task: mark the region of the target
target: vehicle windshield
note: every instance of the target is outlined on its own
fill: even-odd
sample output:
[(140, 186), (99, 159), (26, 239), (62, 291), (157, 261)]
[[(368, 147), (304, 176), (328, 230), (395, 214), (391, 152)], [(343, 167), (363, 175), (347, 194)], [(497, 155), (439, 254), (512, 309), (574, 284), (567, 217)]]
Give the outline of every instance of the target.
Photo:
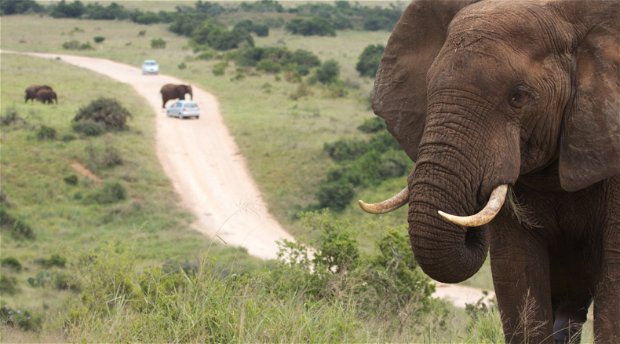
[(155, 62), (150, 61), (148, 62), (147, 62), (142, 63), (146, 66), (154, 66), (158, 64)]
[(185, 104), (185, 107), (188, 108), (196, 108), (197, 106), (197, 105), (193, 103), (192, 103)]

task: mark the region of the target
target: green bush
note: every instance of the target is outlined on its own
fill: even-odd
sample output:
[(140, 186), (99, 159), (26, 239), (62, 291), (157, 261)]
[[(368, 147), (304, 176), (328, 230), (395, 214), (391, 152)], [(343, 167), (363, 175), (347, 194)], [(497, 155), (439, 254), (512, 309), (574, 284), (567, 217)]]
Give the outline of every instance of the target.
[(73, 40), (65, 42), (62, 45), (63, 48), (67, 50), (75, 50), (79, 48), (80, 46), (80, 42), (76, 40)]
[(340, 74), (340, 66), (336, 60), (330, 59), (322, 64), (316, 71), (317, 80), (324, 84), (328, 84), (337, 81)]
[(9, 276), (5, 274), (1, 274), (0, 277), (0, 292), (4, 294), (12, 295), (16, 294), (19, 290), (17, 286), (17, 281), (15, 277)]
[(248, 32), (253, 32), (257, 34), (257, 36), (261, 37), (265, 37), (269, 35), (269, 26), (265, 25), (255, 24), (250, 20), (243, 20), (234, 25), (234, 29), (238, 29), (242, 28)]
[(314, 17), (310, 19), (295, 18), (293, 19), (285, 25), (285, 29), (292, 34), (297, 35), (310, 36), (314, 35), (323, 36), (337, 36), (334, 28), (328, 19), (319, 17)]
[(139, 31), (139, 32), (137, 36), (140, 37), (144, 37), (146, 32), (146, 30), (143, 30)]
[(0, 14), (4, 16), (5, 15), (23, 14), (24, 13), (32, 12), (37, 13), (42, 12), (46, 9), (37, 3), (33, 0), (6, 0), (4, 1), (0, 1)]
[(15, 124), (19, 122), (25, 123), (25, 119), (24, 121), (19, 115), (17, 110), (14, 106), (10, 106), (5, 108), (5, 116), (0, 116), (0, 125), (3, 126), (7, 126)]
[(382, 44), (378, 44), (376, 45), (371, 45), (367, 46), (359, 57), (358, 62), (356, 65), (356, 69), (360, 74), (362, 76), (371, 77), (375, 77), (385, 48)]
[(22, 270), (22, 266), (18, 260), (16, 258), (12, 257), (7, 257), (3, 259), (2, 258), (1, 265), (2, 267), (6, 267), (11, 269), (16, 272), (20, 272)]
[(267, 58), (262, 60), (257, 64), (256, 69), (262, 71), (275, 74), (280, 72), (281, 70), (281, 65), (278, 64)]
[(4, 307), (0, 307), (0, 318), (2, 321), (3, 326), (13, 326), (17, 327), (20, 331), (37, 331), (41, 330), (42, 326), (43, 314), (34, 314), (26, 310), (23, 311), (18, 309), (17, 311), (5, 304)]
[(182, 63), (178, 65), (178, 68), (181, 70), (183, 70), (187, 68), (187, 66), (183, 61)]
[(151, 44), (151, 48), (156, 49), (162, 49), (166, 48), (166, 42), (164, 39), (160, 38), (153, 38), (151, 41), (150, 46)]
[(64, 142), (68, 142), (72, 141), (76, 139), (76, 136), (72, 134), (66, 133), (61, 136), (60, 140)]
[(78, 48), (78, 50), (94, 50), (94, 49), (90, 44), (90, 42), (84, 42), (86, 43), (82, 43)]
[(302, 49), (298, 49), (293, 52), (291, 57), (289, 58), (290, 62), (295, 63), (300, 66), (305, 66), (309, 68), (321, 66), (321, 63), (318, 56), (307, 50)]
[(206, 51), (204, 52), (203, 52), (196, 57), (197, 58), (201, 60), (210, 60), (215, 57), (215, 53), (212, 51)]
[(348, 182), (344, 180), (340, 180), (338, 181), (331, 181), (321, 184), (316, 194), (317, 199), (321, 208), (327, 208), (340, 211), (346, 208), (355, 194), (353, 186)]
[(86, 136), (97, 136), (102, 134), (106, 129), (105, 123), (99, 122), (89, 119), (85, 120), (72, 122), (72, 127), (75, 131), (83, 134)]
[(79, 0), (75, 0), (73, 3), (69, 4), (64, 1), (66, 0), (62, 0), (56, 4), (51, 6), (50, 16), (54, 18), (79, 18), (85, 12), (85, 8), (83, 4)]
[(77, 185), (78, 181), (78, 179), (77, 175), (73, 174), (68, 176), (67, 176), (63, 178), (64, 182), (70, 185)]
[(55, 275), (55, 272), (41, 271), (34, 277), (29, 277), (27, 280), (30, 286), (34, 288), (44, 287), (50, 285), (52, 282)]
[(83, 203), (88, 204), (94, 203), (101, 204), (109, 204), (118, 202), (126, 199), (127, 192), (125, 187), (121, 183), (117, 182), (110, 181), (106, 181), (101, 188), (85, 196)]
[(212, 73), (216, 76), (221, 76), (225, 74), (225, 70), (227, 66), (227, 63), (225, 62), (221, 62), (214, 64), (214, 66), (212, 68)]
[(43, 125), (41, 125), (37, 131), (36, 135), (39, 140), (54, 140), (56, 136), (56, 131), (54, 128)]
[(383, 30), (388, 31), (392, 31), (395, 25), (395, 22), (386, 17), (378, 15), (380, 16), (375, 16), (367, 17), (364, 21), (363, 26), (364, 30), (373, 31)]
[(35, 233), (29, 225), (24, 222), (20, 220), (16, 220), (10, 232), (12, 237), (16, 240), (32, 240), (36, 239)]
[(73, 120), (73, 129), (88, 136), (95, 136), (100, 134), (104, 130), (125, 130), (129, 128), (126, 124), (128, 118), (132, 118), (132, 114), (115, 99), (101, 97), (93, 101), (88, 105), (79, 109)]
[(105, 39), (105, 37), (99, 36), (95, 36), (93, 39), (95, 43), (100, 43), (104, 41)]
[(308, 85), (304, 83), (300, 83), (294, 92), (291, 93), (289, 97), (293, 100), (297, 100), (303, 97), (309, 96), (312, 95), (312, 91)]
[(348, 93), (344, 84), (341, 80), (337, 80), (334, 82), (330, 83), (327, 87), (324, 92), (324, 96), (328, 98), (340, 98), (345, 97), (349, 94)]
[(0, 204), (0, 227), (3, 231), (4, 230), (8, 228), (12, 228), (12, 227), (15, 222), (15, 218), (8, 213), (4, 204)]
[(49, 259), (40, 259), (36, 262), (38, 262), (46, 268), (54, 267), (55, 266), (60, 268), (64, 268), (66, 263), (67, 259), (57, 254), (53, 254)]
[(380, 117), (373, 117), (368, 119), (367, 119), (361, 124), (363, 125), (358, 126), (357, 129), (365, 133), (374, 133), (382, 131), (386, 129), (386, 126), (384, 120)]

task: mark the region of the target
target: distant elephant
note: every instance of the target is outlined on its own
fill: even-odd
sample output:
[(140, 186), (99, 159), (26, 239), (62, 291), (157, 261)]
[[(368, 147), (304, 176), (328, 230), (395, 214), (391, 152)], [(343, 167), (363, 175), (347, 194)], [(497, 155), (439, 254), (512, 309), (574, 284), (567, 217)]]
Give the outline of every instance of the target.
[(57, 98), (57, 96), (55, 92), (49, 89), (42, 89), (37, 92), (36, 96), (36, 100), (41, 101), (39, 102), (53, 104), (53, 100), (56, 100), (56, 104), (58, 103)]
[(52, 87), (45, 85), (41, 86), (37, 85), (31, 85), (24, 91), (26, 92), (25, 101), (26, 102), (29, 100), (35, 101), (34, 100), (38, 91), (43, 89), (52, 91)]
[(490, 250), (492, 274), (507, 343), (577, 343), (590, 306), (594, 302), (594, 335), (598, 343), (620, 343), (620, 0), (495, 1), (491, 0), (425, 0), (412, 2), (402, 15), (390, 37), (381, 60), (373, 90), (371, 106), (416, 165), (409, 176), (407, 188), (390, 200), (370, 205), (360, 201), (362, 208), (373, 213), (383, 213), (408, 203), (409, 238), (417, 263), (432, 278), (445, 283), (459, 283), (477, 273)]
[(160, 92), (162, 95), (162, 102), (163, 100), (162, 108), (165, 108), (166, 101), (177, 99), (181, 100), (185, 98), (185, 94), (188, 93), (193, 101), (192, 87), (189, 85), (181, 85), (167, 84), (162, 87)]

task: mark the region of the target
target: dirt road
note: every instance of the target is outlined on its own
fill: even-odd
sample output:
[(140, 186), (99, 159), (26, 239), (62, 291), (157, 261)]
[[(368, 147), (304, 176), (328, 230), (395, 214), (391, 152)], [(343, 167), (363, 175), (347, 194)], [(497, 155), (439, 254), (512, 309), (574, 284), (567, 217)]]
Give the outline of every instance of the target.
[[(216, 235), (229, 245), (245, 247), (251, 255), (265, 259), (275, 258), (277, 251), (276, 241), (283, 239), (294, 240), (269, 213), (234, 141), (223, 121), (217, 101), (213, 95), (193, 86), (193, 98), (200, 107), (201, 115), (199, 120), (182, 120), (166, 117), (159, 91), (164, 84), (184, 84), (181, 80), (166, 75), (144, 76), (138, 68), (104, 59), (56, 54), (28, 53), (28, 55), (49, 58), (60, 57), (62, 61), (91, 70), (132, 86), (138, 93), (146, 99), (156, 115), (156, 146), (158, 157), (165, 172), (171, 180), (185, 207), (191, 210), (198, 219), (192, 226), (197, 230), (217, 240)], [(458, 307), (464, 308), (466, 303), (474, 303), (484, 296), (481, 290), (469, 287), (437, 283), (437, 291), (433, 296), (448, 300)], [(18, 52), (1, 51), (8, 54)], [(491, 291), (489, 298), (495, 296)]]

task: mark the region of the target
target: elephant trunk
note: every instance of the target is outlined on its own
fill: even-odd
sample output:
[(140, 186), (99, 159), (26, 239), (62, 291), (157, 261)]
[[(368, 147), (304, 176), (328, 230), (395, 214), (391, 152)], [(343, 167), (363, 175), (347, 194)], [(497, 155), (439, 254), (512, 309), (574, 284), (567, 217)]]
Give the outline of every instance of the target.
[[(477, 272), (485, 261), (489, 247), (489, 233), (487, 225), (472, 227), (466, 227), (449, 222), (439, 214), (438, 209), (454, 214), (472, 214), (479, 210), (476, 200), (476, 193), (467, 196), (458, 192), (472, 192), (471, 188), (465, 187), (458, 177), (442, 168), (431, 164), (418, 163), (415, 173), (410, 178), (409, 187), (410, 191), (409, 226), (410, 242), (418, 263), (425, 273), (435, 280), (446, 283), (456, 283), (466, 280)], [(465, 204), (460, 203), (465, 199), (469, 201)]]

